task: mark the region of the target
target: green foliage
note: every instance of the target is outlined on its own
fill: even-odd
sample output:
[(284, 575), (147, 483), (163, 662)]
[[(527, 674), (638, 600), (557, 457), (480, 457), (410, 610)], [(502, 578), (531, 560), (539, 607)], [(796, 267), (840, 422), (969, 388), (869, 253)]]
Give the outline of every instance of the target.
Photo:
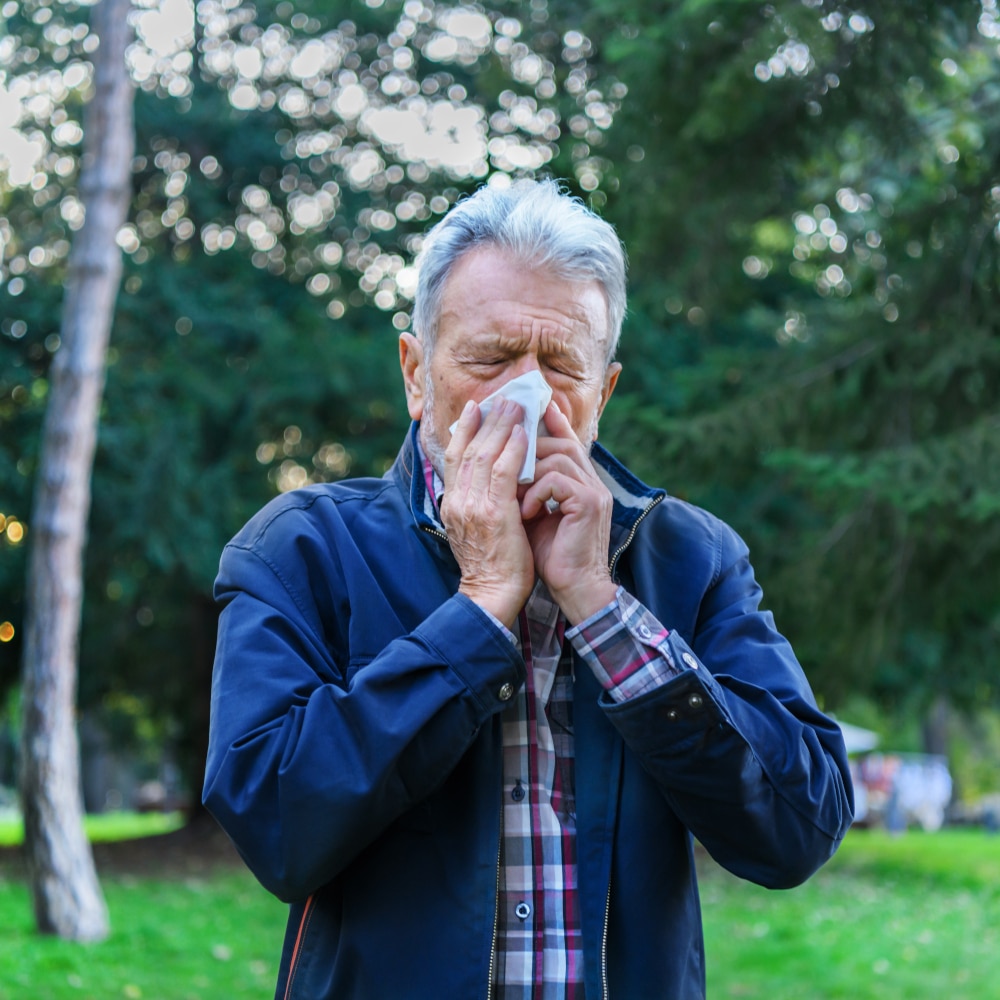
[(642, 5), (613, 26), (614, 4), (594, 6), (609, 39), (601, 54), (630, 89), (612, 133), (627, 156), (615, 159), (608, 211), (626, 237), (632, 261), (633, 316), (621, 354), (626, 367), (616, 405), (602, 429), (606, 440), (651, 474), (670, 468), (668, 487), (724, 515), (745, 534), (777, 620), (793, 639), (823, 700), (832, 708), (858, 690), (919, 713), (939, 695), (968, 706), (997, 697), (995, 664), (1000, 628), (996, 562), (1000, 540), (998, 457), (1000, 362), (997, 309), (1000, 130), (996, 12), (991, 5), (919, 4), (861, 13), (835, 3), (707, 3)]
[[(126, 693), (135, 692), (192, 767), (191, 785), (197, 786), (214, 634), (210, 592), (221, 548), (243, 522), (276, 492), (312, 481), (385, 472), (408, 424), (398, 371), (396, 336), (408, 323), (409, 282), (405, 266), (428, 225), (488, 173), (539, 167), (560, 155), (560, 118), (594, 100), (583, 37), (563, 54), (562, 31), (522, 29), (520, 4), (508, 4), (494, 31), (468, 15), (447, 31), (450, 8), (428, 4), (410, 18), (399, 0), (380, 6), (352, 4), (349, 15), (320, 4), (198, 5), (193, 71), (181, 54), (156, 52), (142, 17), (132, 66), (138, 83), (132, 214), (120, 241), (129, 258), (115, 323), (94, 479), (80, 671), (80, 706), (109, 718)], [(75, 8), (51, 9), (41, 0), (16, 0), (2, 9), (11, 42), (0, 52), (0, 83), (40, 93), (24, 106), (21, 128), (47, 148), (29, 185), (0, 183), (0, 425), (0, 510), (28, 522), (48, 363), (56, 349), (65, 254), (80, 217), (74, 125), (88, 92), (87, 27)], [(16, 639), (0, 646), (0, 689), (15, 682), (20, 652), (24, 549), (0, 541), (0, 619), (14, 623)], [(616, 105), (610, 97), (600, 114), (605, 128)], [(397, 114), (421, 125), (400, 133)], [(597, 170), (583, 157), (579, 171)]]
[(977, 802), (985, 796), (995, 796), (997, 792), (997, 762), (1000, 758), (1000, 711), (978, 711), (974, 717), (963, 719), (961, 725), (956, 727), (949, 745), (949, 766), (961, 798), (967, 801)]
[[(998, 272), (1000, 204), (1000, 24), (994, 4), (924, 1), (863, 12), (832, 0), (688, 0), (488, 5), (489, 21), (450, 22), (447, 3), (331, 6), (302, 0), (244, 7), (199, 3), (190, 73), (182, 51), (137, 61), (137, 144), (131, 224), (121, 238), (129, 259), (113, 337), (95, 478), (82, 643), (81, 702), (91, 709), (128, 692), (159, 715), (158, 728), (199, 755), (193, 693), (204, 689), (212, 643), (211, 581), (223, 541), (276, 490), (307, 481), (383, 472), (406, 425), (393, 340), (408, 323), (409, 263), (423, 231), (455, 200), (491, 174), (555, 173), (615, 223), (630, 252), (631, 311), (620, 355), (626, 367), (601, 437), (647, 478), (724, 516), (746, 536), (770, 606), (793, 641), (825, 706), (835, 708), (857, 694), (918, 714), (941, 696), (968, 707), (998, 700), (1000, 549)], [(49, 68), (70, 81), (50, 104), (37, 98), (20, 128), (49, 144), (33, 182), (15, 185), (0, 177), (0, 512), (27, 522), (48, 365), (57, 346), (62, 273), (77, 214), (75, 123), (88, 93), (86, 9), (21, 0), (3, 6), (10, 42), (0, 56), (0, 83), (28, 80), (43, 95)], [(15, 641), (0, 645), (0, 687), (17, 677), (25, 544), (0, 540), (0, 620), (15, 624)], [(419, 149), (390, 123), (406, 110), (434, 140)], [(462, 134), (474, 153), (459, 156), (452, 140)]]

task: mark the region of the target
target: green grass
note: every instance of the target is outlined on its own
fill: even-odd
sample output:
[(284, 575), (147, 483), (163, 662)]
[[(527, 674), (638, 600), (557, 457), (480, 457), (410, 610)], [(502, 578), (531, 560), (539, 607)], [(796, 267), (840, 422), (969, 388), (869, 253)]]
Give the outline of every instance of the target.
[(0, 879), (0, 925), (4, 945), (0, 949), (0, 1000), (114, 1000), (234, 1000), (272, 997), (286, 910), (242, 871), (220, 870), (208, 878), (187, 878), (176, 881), (124, 877), (104, 878), (103, 885), (113, 925), (110, 937), (100, 944), (80, 945), (35, 935), (26, 885)]
[(1000, 996), (1000, 838), (975, 831), (951, 831), (935, 834), (910, 833), (896, 838), (877, 832), (852, 831), (835, 859), (803, 887), (788, 892), (771, 892), (743, 883), (707, 864), (702, 879), (709, 991), (711, 999), (764, 998), (771, 1000), (984, 1000)]
[[(876, 832), (852, 831), (838, 856), (804, 887), (773, 893), (737, 880), (708, 862), (701, 867), (710, 1000), (741, 998), (784, 1000), (985, 1000), (1000, 996), (1000, 837), (972, 831), (951, 831), (928, 835), (912, 832), (896, 839)], [(21, 878), (0, 867), (0, 1000), (112, 1000), (119, 997), (148, 1000), (267, 1000), (272, 994), (286, 911), (243, 871), (224, 866), (203, 875), (174, 878), (107, 875), (102, 879), (112, 919), (112, 935), (104, 943), (81, 946), (35, 935), (27, 889)]]
[[(166, 833), (179, 828), (183, 823), (183, 816), (179, 813), (156, 813), (113, 812), (86, 816), (84, 820), (85, 830), (91, 842), (108, 842)], [(23, 824), (20, 818), (0, 818), (0, 847), (7, 847), (21, 844), (23, 840)]]

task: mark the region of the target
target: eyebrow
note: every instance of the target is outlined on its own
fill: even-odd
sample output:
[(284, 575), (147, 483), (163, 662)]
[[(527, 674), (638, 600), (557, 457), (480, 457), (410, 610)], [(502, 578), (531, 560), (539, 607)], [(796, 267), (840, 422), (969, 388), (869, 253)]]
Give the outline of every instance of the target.
[[(480, 350), (494, 350), (509, 354), (522, 353), (532, 341), (530, 335), (513, 335), (506, 333), (484, 331), (466, 335), (459, 343), (456, 349), (458, 353)], [(576, 338), (557, 335), (543, 335), (540, 340), (540, 355), (550, 356), (583, 361), (583, 353)]]

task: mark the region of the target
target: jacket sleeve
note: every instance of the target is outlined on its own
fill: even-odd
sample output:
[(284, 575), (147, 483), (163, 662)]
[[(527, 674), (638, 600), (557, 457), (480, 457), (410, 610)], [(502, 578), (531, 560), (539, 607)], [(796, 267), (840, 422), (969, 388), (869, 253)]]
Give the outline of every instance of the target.
[[(504, 698), (524, 680), (524, 664), (518, 651), (475, 604), (459, 594), (447, 599), (410, 633), (393, 639), (360, 669), (349, 671), (342, 638), (346, 624), (328, 621), (330, 602), (317, 609), (315, 594), (344, 589), (334, 566), (320, 580), (301, 537), (287, 535), (265, 549), (231, 542), (224, 552), (215, 592), (223, 604), (213, 680), (211, 732), (203, 800), (264, 886), (286, 902), (303, 898), (335, 876), (399, 816), (443, 783), (485, 722), (504, 707)], [(331, 641), (339, 627), (341, 641)]]
[(743, 541), (721, 522), (715, 521), (716, 568), (699, 602), (689, 643), (674, 629), (668, 634), (663, 652), (681, 672), (647, 694), (619, 704), (602, 694), (604, 711), (659, 786), (676, 814), (719, 863), (739, 876), (772, 888), (792, 887), (805, 880), (833, 854), (852, 822), (853, 792), (841, 729), (818, 710), (812, 692), (788, 642), (775, 629), (771, 613), (759, 610), (760, 594)]

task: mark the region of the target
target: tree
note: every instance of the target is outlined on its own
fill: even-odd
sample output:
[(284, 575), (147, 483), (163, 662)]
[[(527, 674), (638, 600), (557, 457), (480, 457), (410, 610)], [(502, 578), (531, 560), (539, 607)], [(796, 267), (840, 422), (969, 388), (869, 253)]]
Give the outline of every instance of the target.
[(83, 592), (83, 553), (90, 502), (90, 479), (96, 440), (106, 355), (122, 269), (121, 252), (115, 239), (128, 211), (133, 144), (132, 87), (125, 65), (129, 0), (104, 0), (94, 8), (94, 25), (100, 45), (94, 60), (94, 94), (87, 111), (81, 192), (86, 218), (70, 254), (60, 344), (53, 361), (33, 514), (22, 691), (21, 799), (36, 921), (40, 930), (76, 940), (97, 940), (107, 935), (107, 915), (83, 825), (79, 787), (79, 751), (75, 725), (77, 654)]
[[(565, 119), (580, 111), (587, 95), (586, 39), (577, 33), (563, 58), (562, 27), (510, 3), (490, 15), (445, 4), (353, 5), (350, 21), (324, 4), (261, 3), (255, 8), (199, 3), (188, 48), (157, 47), (150, 12), (142, 14), (130, 62), (140, 87), (136, 108), (137, 145), (132, 212), (119, 237), (127, 257), (97, 454), (81, 660), (81, 705), (103, 714), (148, 714), (192, 762), (190, 788), (196, 795), (198, 751), (192, 692), (207, 690), (211, 642), (198, 640), (199, 656), (176, 637), (210, 634), (209, 598), (219, 550), (241, 521), (276, 491), (312, 480), (384, 471), (407, 424), (395, 364), (395, 335), (406, 322), (412, 274), (406, 265), (427, 225), (483, 177), (534, 170), (563, 155)], [(7, 300), (17, 336), (0, 342), (16, 359), (5, 368), (11, 403), (6, 426), (27, 428), (22, 438), (10, 437), (22, 470), (36, 459), (30, 430), (37, 389), (46, 381), (50, 316), (41, 310), (61, 277), (57, 249), (75, 218), (74, 173), (56, 171), (55, 148), (68, 132), (50, 117), (37, 128), (52, 139), (53, 161), (45, 170), (45, 207), (34, 188), (11, 191), (10, 275), (20, 294)], [(44, 51), (54, 31), (35, 41), (27, 1), (15, 28), (25, 47)], [(610, 95), (600, 120), (607, 125), (616, 100)], [(73, 95), (63, 99), (71, 121)]]
[(997, 4), (925, 3), (858, 8), (827, 0), (794, 3), (660, 3), (633, 7), (624, 18), (614, 3), (595, 3), (588, 32), (606, 41), (598, 55), (630, 88), (610, 135), (629, 155), (613, 160), (607, 211), (626, 235), (632, 254), (633, 322), (623, 350), (627, 365), (606, 435), (647, 470), (671, 469), (675, 489), (725, 515), (747, 536), (768, 597), (828, 705), (841, 705), (858, 692), (912, 712), (928, 712), (940, 696), (963, 707), (995, 702), (1000, 590), (992, 566), (1000, 555), (1000, 323), (995, 294), (1000, 258), (1000, 103)]
[[(198, 760), (191, 691), (203, 690), (210, 665), (184, 641), (211, 633), (210, 588), (219, 549), (245, 517), (278, 490), (311, 480), (382, 472), (406, 424), (393, 363), (395, 330), (407, 324), (412, 258), (424, 229), (463, 193), (484, 180), (551, 171), (615, 223), (630, 252), (630, 316), (620, 355), (626, 367), (601, 438), (649, 477), (723, 515), (746, 535), (769, 600), (828, 708), (860, 693), (919, 710), (943, 690), (952, 702), (995, 700), (996, 574), (965, 572), (997, 558), (995, 420), (998, 372), (995, 317), (997, 181), (996, 8), (991, 0), (852, 7), (832, 0), (700, 0), (499, 2), (487, 5), (401, 0), (333, 6), (308, 0), (241, 5), (205, 0), (193, 11), (186, 45), (157, 48), (146, 9), (130, 60), (139, 87), (133, 207), (120, 239), (127, 256), (96, 462), (81, 655), (81, 706), (125, 722), (140, 716)], [(10, 0), (12, 45), (0, 52), (25, 93), (24, 135), (48, 146), (31, 181), (0, 192), (8, 218), (0, 316), (0, 508), (24, 515), (68, 241), (77, 222), (75, 120), (86, 78), (87, 40), (69, 4), (40, 27), (42, 0)], [(20, 629), (20, 545), (0, 550), (0, 617)], [(39, 110), (46, 64), (63, 68), (56, 111)], [(0, 649), (0, 681), (15, 646), (18, 638)]]

